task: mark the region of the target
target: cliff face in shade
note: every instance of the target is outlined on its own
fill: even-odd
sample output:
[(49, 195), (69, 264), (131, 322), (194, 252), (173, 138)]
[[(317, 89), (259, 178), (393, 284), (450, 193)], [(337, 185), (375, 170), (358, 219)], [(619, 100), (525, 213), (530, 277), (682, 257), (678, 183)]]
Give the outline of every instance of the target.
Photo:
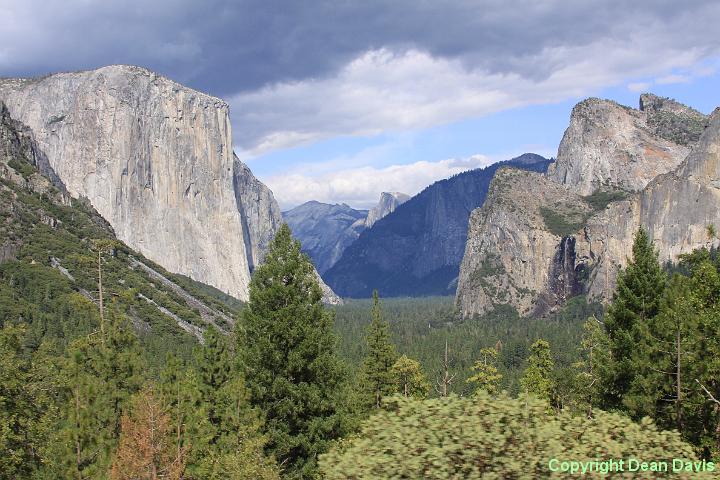
[(411, 198), (409, 195), (399, 192), (382, 192), (378, 204), (370, 210), (365, 221), (365, 227), (370, 228), (376, 222), (394, 211), (400, 205), (404, 203)]
[(366, 210), (356, 210), (344, 204), (327, 204), (315, 201), (309, 201), (283, 213), (283, 219), (287, 222), (296, 238), (301, 242), (303, 251), (311, 257), (319, 273), (322, 274), (331, 267), (340, 257), (347, 246), (357, 239), (361, 231), (365, 228), (364, 223), (368, 213)]
[(252, 173), (249, 168), (234, 155), (233, 160), (233, 182), (237, 209), (240, 214), (243, 230), (247, 233), (244, 237), (246, 253), (248, 252), (248, 264), (251, 272), (260, 264), (261, 264), (268, 247), (282, 223), (280, 208), (270, 189), (257, 179)]
[(247, 300), (251, 271), (261, 260), (267, 246), (280, 224), (280, 210), (270, 191), (233, 154), (228, 105), (220, 99), (189, 89), (143, 68), (128, 66), (109, 66), (92, 71), (57, 74), (37, 79), (0, 79), (0, 100), (4, 101), (11, 116), (30, 128), (44, 159), (73, 197), (86, 197), (97, 211), (109, 222), (119, 239), (165, 268), (218, 288), (242, 300)]
[[(663, 98), (663, 109), (672, 107), (676, 120), (665, 122), (660, 129), (665, 137), (686, 139), (693, 151), (671, 171), (658, 175), (639, 191), (618, 195), (607, 185), (629, 187), (630, 182), (612, 183), (624, 176), (617, 175), (607, 182), (600, 180), (608, 195), (580, 195), (587, 191), (583, 183), (567, 182), (557, 176), (557, 168), (549, 170), (547, 177), (514, 171), (504, 171), (496, 176), (484, 208), (472, 212), (466, 249), (462, 264), (456, 300), (463, 315), (483, 314), (500, 304), (510, 304), (522, 314), (542, 314), (562, 306), (569, 297), (585, 292), (592, 300), (609, 301), (615, 288), (617, 269), (626, 265), (631, 253), (634, 234), (640, 226), (647, 230), (660, 254), (661, 261), (677, 261), (679, 255), (709, 244), (705, 226), (720, 224), (720, 112), (701, 119)], [(597, 161), (610, 167), (607, 171), (622, 172), (629, 167), (622, 163), (623, 155), (612, 148), (626, 151), (628, 145), (614, 141), (618, 136), (635, 139), (646, 146), (649, 142), (644, 133), (639, 137), (633, 122), (626, 124), (627, 132), (601, 127), (611, 137), (603, 141), (600, 133), (592, 127), (583, 130), (577, 146), (563, 145), (578, 153), (565, 159), (571, 163), (567, 171), (578, 171), (591, 156), (583, 154), (582, 145), (605, 144), (608, 149), (606, 158)], [(699, 138), (687, 133), (692, 122), (709, 125)], [(657, 144), (664, 141), (655, 130), (648, 133)], [(644, 108), (648, 108), (647, 97), (654, 101), (659, 97), (643, 95)], [(652, 172), (657, 163), (648, 163), (645, 167)], [(575, 128), (580, 119), (572, 119), (570, 128)], [(576, 107), (573, 116), (584, 110)], [(563, 141), (573, 136), (566, 134)]]
[(369, 297), (374, 289), (378, 289), (382, 296), (448, 295), (455, 291), (458, 270), (465, 248), (469, 216), (472, 211), (483, 204), (490, 181), (498, 168), (504, 165), (511, 165), (530, 170), (544, 172), (551, 161), (534, 154), (526, 154), (513, 160), (466, 172), (435, 183), (401, 205), (393, 212), (375, 223), (372, 228), (365, 230), (355, 242), (347, 248), (338, 262), (324, 274), (324, 279), (340, 295), (352, 297)]
[[(657, 124), (648, 125), (648, 116), (646, 112), (625, 107), (611, 101), (592, 98), (577, 104), (572, 112), (569, 126), (566, 130), (558, 150), (557, 162), (548, 169), (548, 176), (556, 182), (566, 184), (582, 195), (589, 195), (601, 188), (620, 189), (630, 191), (640, 191), (657, 175), (673, 171), (687, 155), (689, 148), (654, 134)], [(665, 111), (662, 104), (656, 102), (659, 111)], [(659, 117), (656, 111), (653, 118)]]

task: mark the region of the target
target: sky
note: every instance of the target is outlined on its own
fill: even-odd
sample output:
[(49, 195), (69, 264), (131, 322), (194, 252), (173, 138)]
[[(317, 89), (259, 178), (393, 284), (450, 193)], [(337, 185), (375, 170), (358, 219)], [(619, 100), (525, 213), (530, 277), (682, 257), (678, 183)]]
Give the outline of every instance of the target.
[(434, 181), (530, 151), (554, 157), (573, 106), (587, 96), (598, 96), (636, 107), (640, 93), (646, 91), (675, 98), (707, 114), (720, 104), (720, 1), (586, 1), (524, 0), (520, 1), (366, 0), (236, 0), (125, 0), (0, 0), (0, 76), (25, 77), (118, 64), (141, 65), (186, 85), (225, 99), (230, 104), (235, 152), (272, 190), (284, 210), (311, 199), (369, 209), (384, 190), (415, 194)]

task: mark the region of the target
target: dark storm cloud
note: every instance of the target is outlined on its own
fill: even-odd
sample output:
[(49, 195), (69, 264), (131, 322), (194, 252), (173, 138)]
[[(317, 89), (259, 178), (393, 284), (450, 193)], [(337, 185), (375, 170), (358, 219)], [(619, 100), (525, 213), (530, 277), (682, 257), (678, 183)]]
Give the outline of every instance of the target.
[(588, 1), (440, 1), (418, 0), (366, 1), (320, 0), (304, 1), (134, 0), (123, 2), (81, 0), (52, 1), (48, 0), (0, 1), (0, 76), (30, 76), (54, 71), (92, 68), (116, 62), (143, 65), (191, 86), (222, 96), (256, 89), (266, 84), (330, 76), (353, 58), (369, 50), (383, 48), (399, 51), (414, 49), (428, 52), (434, 56), (458, 59), (469, 69), (482, 69), (490, 73), (514, 73), (539, 80), (551, 74), (556, 66), (553, 60), (539, 54), (543, 49), (589, 44), (602, 38), (625, 39), (640, 28), (670, 22), (687, 28), (669, 31), (663, 40), (676, 47), (717, 49), (719, 40), (715, 30), (720, 13), (717, 1), (592, 2)]

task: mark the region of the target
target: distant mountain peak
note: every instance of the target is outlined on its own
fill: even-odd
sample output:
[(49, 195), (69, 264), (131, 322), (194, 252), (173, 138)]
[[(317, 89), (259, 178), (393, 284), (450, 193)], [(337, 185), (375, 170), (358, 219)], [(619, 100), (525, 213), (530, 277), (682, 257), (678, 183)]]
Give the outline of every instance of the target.
[(378, 204), (370, 210), (365, 222), (365, 227), (368, 228), (372, 227), (376, 222), (394, 211), (399, 206), (411, 198), (410, 195), (400, 192), (382, 192)]

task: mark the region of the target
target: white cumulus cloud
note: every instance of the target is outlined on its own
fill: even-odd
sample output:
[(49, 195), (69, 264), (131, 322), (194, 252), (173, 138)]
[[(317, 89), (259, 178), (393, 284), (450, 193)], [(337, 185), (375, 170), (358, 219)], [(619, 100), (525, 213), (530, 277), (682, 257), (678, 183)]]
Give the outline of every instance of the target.
[(465, 159), (448, 159), (435, 162), (421, 161), (404, 165), (395, 165), (379, 168), (368, 166), (310, 176), (299, 172), (273, 176), (264, 179), (265, 183), (269, 186), (283, 209), (287, 209), (311, 199), (327, 203), (346, 203), (356, 208), (371, 208), (378, 200), (382, 191), (399, 191), (413, 196), (432, 183), (464, 171), (489, 165), (494, 160), (482, 155), (475, 155)]

